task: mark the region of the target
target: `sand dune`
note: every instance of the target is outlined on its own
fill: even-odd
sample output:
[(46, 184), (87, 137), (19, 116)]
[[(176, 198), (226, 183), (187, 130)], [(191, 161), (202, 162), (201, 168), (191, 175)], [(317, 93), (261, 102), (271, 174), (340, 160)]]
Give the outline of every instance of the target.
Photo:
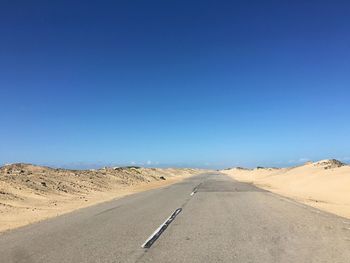
[(286, 168), (266, 168), (252, 169), (234, 168), (221, 171), (240, 181), (251, 182), (260, 187), (268, 190), (294, 199), (320, 209), (345, 217), (350, 218), (350, 166), (333, 159), (334, 160), (324, 160), (312, 163), (310, 162), (298, 167)]
[(80, 208), (126, 195), (132, 193), (162, 186), (176, 182), (184, 178), (200, 173), (202, 170), (192, 169), (175, 169), (141, 168), (137, 167), (115, 168), (107, 168), (95, 170), (76, 170), (56, 169), (28, 164), (13, 164), (0, 167), (0, 231), (2, 231), (35, 222), (44, 219), (55, 216)]

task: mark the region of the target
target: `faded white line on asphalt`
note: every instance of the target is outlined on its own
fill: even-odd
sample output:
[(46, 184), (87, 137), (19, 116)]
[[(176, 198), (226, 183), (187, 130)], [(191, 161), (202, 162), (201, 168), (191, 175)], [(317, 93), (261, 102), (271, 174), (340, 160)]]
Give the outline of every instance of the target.
[(198, 187), (200, 184), (199, 185), (195, 187), (190, 195), (191, 196), (193, 196), (196, 192), (197, 194), (198, 188)]
[(166, 219), (164, 223), (160, 225), (148, 239), (143, 243), (141, 247), (144, 248), (150, 248), (152, 245), (166, 229), (170, 224), (182, 210), (182, 208), (178, 208)]

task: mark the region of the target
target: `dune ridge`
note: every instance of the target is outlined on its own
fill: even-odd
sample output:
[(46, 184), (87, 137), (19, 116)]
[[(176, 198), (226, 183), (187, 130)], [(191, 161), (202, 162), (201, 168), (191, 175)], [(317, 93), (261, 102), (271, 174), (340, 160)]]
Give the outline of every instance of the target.
[(133, 193), (167, 185), (202, 172), (204, 170), (181, 168), (177, 169), (173, 168), (165, 168), (119, 167), (106, 167), (101, 169), (83, 170), (77, 170), (59, 169), (29, 164), (18, 163), (7, 165), (0, 167), (0, 231), (6, 230), (21, 226), (66, 213), (84, 207)]
[(227, 169), (220, 171), (239, 181), (250, 182), (261, 188), (292, 198), (298, 201), (325, 211), (333, 213), (350, 219), (350, 166), (334, 159), (329, 160), (323, 160), (316, 162), (309, 162), (299, 166), (286, 168), (261, 168), (249, 169), (235, 168)]

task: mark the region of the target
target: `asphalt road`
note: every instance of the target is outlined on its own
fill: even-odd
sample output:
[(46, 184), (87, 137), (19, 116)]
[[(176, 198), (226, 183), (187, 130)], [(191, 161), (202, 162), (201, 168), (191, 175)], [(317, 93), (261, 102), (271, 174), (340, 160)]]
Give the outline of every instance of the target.
[[(179, 183), (163, 188), (144, 192), (84, 209), (65, 215), (11, 231), (0, 235), (0, 262), (8, 263), (13, 262), (60, 262), (202, 262), (308, 262), (350, 262), (350, 221), (295, 202), (247, 184), (237, 182), (224, 175), (216, 174), (205, 174), (188, 179)], [(181, 210), (150, 248), (141, 247), (150, 236), (177, 208)]]

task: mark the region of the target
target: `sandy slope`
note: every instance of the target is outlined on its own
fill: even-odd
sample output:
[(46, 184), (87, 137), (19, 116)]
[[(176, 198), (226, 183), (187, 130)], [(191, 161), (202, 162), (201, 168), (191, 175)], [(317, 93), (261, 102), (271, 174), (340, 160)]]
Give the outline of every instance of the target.
[(279, 169), (273, 168), (248, 169), (236, 168), (221, 171), (240, 181), (251, 182), (258, 186), (273, 192), (290, 197), (307, 204), (338, 215), (350, 218), (350, 166), (341, 163), (335, 160), (324, 160), (319, 162), (311, 163), (296, 167)]
[[(0, 167), (0, 231), (10, 229), (62, 214), (73, 210), (133, 193), (167, 185), (201, 172), (200, 170), (192, 169), (170, 169), (142, 168), (110, 168), (95, 170), (75, 170), (55, 169), (27, 164), (14, 164)], [(167, 180), (161, 180), (161, 175)]]

